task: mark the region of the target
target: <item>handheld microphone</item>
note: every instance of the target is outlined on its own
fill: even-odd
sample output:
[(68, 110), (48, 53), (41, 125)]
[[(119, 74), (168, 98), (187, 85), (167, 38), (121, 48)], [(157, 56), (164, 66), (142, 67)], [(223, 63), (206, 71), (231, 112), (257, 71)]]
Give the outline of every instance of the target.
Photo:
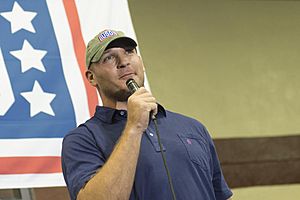
[[(137, 91), (140, 87), (139, 86), (134, 79), (129, 79), (126, 81), (126, 85), (129, 90), (131, 93), (132, 94)], [(152, 114), (152, 110), (150, 113), (150, 118), (155, 119), (156, 119), (155, 115)]]
[(134, 79), (128, 79), (126, 82), (126, 84), (129, 90), (132, 94), (140, 88), (139, 86)]

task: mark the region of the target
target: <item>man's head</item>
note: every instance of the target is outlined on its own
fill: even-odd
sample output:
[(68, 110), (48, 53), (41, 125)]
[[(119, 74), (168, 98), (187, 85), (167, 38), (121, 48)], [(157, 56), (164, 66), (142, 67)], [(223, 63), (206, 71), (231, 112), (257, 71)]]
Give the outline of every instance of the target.
[(126, 81), (132, 77), (142, 87), (144, 83), (144, 66), (141, 57), (137, 54), (136, 49), (137, 43), (132, 39), (125, 36), (123, 32), (111, 30), (106, 30), (101, 32), (88, 43), (86, 51), (86, 68), (87, 66), (86, 76), (90, 83), (98, 89), (104, 105), (114, 107), (112, 105), (116, 102), (122, 102), (127, 101), (127, 99), (130, 95), (130, 93), (126, 86)]
[(115, 47), (131, 47), (136, 48), (137, 44), (134, 40), (130, 38), (125, 36), (123, 32), (119, 31), (109, 30), (104, 30), (94, 37), (88, 44), (86, 50), (86, 67), (88, 70), (91, 64), (91, 63), (95, 63), (99, 61), (104, 51), (107, 49)]

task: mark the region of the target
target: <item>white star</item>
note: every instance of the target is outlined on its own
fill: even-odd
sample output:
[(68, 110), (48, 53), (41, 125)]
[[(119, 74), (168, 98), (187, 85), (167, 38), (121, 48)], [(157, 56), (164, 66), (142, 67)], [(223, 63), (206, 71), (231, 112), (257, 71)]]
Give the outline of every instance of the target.
[(37, 14), (38, 13), (34, 12), (24, 11), (20, 5), (16, 2), (15, 2), (13, 6), (13, 8), (11, 12), (4, 12), (0, 13), (0, 15), (1, 15), (11, 23), (11, 32), (14, 33), (22, 29), (35, 33), (35, 30), (31, 22), (33, 19)]
[(32, 117), (36, 115), (41, 112), (54, 116), (55, 115), (53, 110), (50, 104), (53, 100), (55, 98), (56, 94), (51, 93), (47, 93), (43, 91), (43, 90), (38, 82), (39, 81), (35, 81), (33, 88), (31, 92), (24, 92), (20, 94), (30, 103), (30, 116)]
[(43, 50), (38, 50), (33, 48), (27, 40), (24, 40), (23, 46), (21, 50), (11, 51), (10, 50), (10, 54), (11, 54), (20, 60), (21, 62), (22, 73), (32, 68), (35, 68), (39, 70), (44, 72), (46, 71), (44, 66), (41, 60), (43, 59), (43, 58), (47, 53), (47, 51)]

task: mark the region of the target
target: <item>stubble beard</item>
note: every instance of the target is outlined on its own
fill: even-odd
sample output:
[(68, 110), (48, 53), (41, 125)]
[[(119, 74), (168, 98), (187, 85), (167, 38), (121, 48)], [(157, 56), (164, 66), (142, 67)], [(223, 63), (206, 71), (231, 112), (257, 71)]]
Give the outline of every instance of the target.
[(111, 97), (117, 101), (122, 102), (127, 102), (128, 99), (131, 94), (132, 93), (128, 90), (120, 90), (118, 91), (113, 94), (112, 95)]
[[(132, 94), (127, 87), (123, 89), (120, 88), (116, 90), (112, 90), (111, 88), (105, 87), (102, 89), (103, 94), (109, 98), (110, 99), (116, 101), (123, 102), (127, 102), (128, 99), (131, 95)], [(138, 86), (143, 87), (144, 87), (144, 79), (143, 77), (140, 85)]]
[[(108, 91), (107, 93), (109, 97), (117, 101), (122, 102), (127, 102), (128, 98), (130, 97), (132, 93), (126, 88), (127, 89), (120, 89), (115, 92)], [(140, 87), (144, 87), (144, 80), (143, 80), (141, 85), (140, 86)]]

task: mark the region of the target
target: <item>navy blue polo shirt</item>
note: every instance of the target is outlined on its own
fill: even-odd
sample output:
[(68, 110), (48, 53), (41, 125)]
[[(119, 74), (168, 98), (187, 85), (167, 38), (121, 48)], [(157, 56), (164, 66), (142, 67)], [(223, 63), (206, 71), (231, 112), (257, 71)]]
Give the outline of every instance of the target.
[[(209, 134), (205, 128), (200, 122), (185, 116), (165, 110), (161, 105), (157, 117), (158, 126), (168, 167), (172, 178), (177, 200), (224, 200), (229, 198), (232, 194), (225, 181), (222, 173), (215, 148)], [(95, 174), (104, 165), (112, 151), (125, 126), (127, 119), (127, 112), (124, 110), (117, 110), (105, 107), (97, 106), (95, 115), (89, 120), (66, 135), (63, 142), (62, 153), (62, 165), (64, 177), (72, 200), (75, 200), (79, 191)], [(130, 200), (171, 200), (172, 198), (165, 169), (163, 163), (153, 122), (151, 121), (142, 138), (140, 150), (133, 188), (131, 193)]]

